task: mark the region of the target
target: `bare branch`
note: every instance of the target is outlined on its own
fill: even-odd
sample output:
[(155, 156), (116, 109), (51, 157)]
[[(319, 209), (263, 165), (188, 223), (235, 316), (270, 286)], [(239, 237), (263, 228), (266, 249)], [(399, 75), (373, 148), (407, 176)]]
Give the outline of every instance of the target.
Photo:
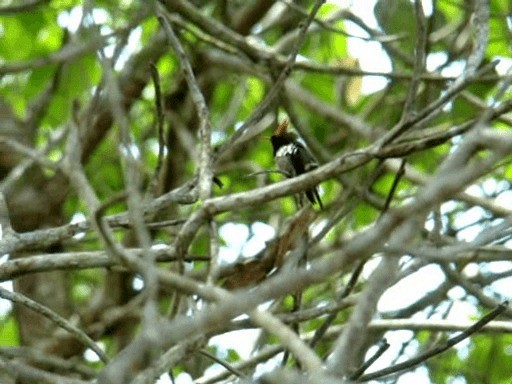
[(25, 306), (33, 310), (52, 321), (60, 327), (66, 330), (75, 336), (82, 343), (93, 351), (104, 363), (108, 363), (108, 358), (101, 348), (88, 336), (81, 330), (62, 317), (52, 310), (47, 307), (42, 305), (19, 293), (9, 291), (0, 287), (0, 297)]
[(50, 65), (69, 61), (95, 51), (105, 46), (108, 40), (109, 36), (102, 36), (86, 42), (75, 43), (69, 43), (59, 51), (53, 53), (46, 57), (36, 59), (32, 61), (24, 62), (0, 64), (0, 76), (7, 74), (32, 70)]
[(158, 18), (165, 30), (169, 40), (178, 57), (193, 99), (200, 123), (199, 124), (200, 151), (198, 172), (199, 178), (199, 195), (202, 200), (210, 197), (213, 179), (213, 173), (211, 169), (212, 156), (211, 139), (211, 125), (209, 115), (209, 110), (203, 95), (194, 75), (191, 65), (179, 40), (175, 34), (171, 25), (161, 12)]
[(417, 365), (435, 356), (444, 352), (463, 340), (467, 338), (478, 331), (488, 323), (498, 316), (507, 309), (508, 302), (504, 302), (497, 307), (492, 311), (483, 317), (477, 322), (458, 335), (451, 338), (441, 345), (437, 346), (426, 352), (416, 357), (409, 360), (381, 370), (364, 375), (359, 378), (361, 382), (373, 380), (381, 377), (386, 376)]

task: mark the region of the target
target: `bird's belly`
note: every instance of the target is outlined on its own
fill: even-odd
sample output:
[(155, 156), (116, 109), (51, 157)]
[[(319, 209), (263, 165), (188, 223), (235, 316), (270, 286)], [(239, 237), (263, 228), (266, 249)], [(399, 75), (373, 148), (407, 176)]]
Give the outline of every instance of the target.
[(295, 177), (296, 173), (294, 168), (289, 158), (286, 156), (280, 157), (282, 156), (279, 156), (275, 158), (275, 160), (277, 167), (281, 172), (285, 173), (287, 177)]

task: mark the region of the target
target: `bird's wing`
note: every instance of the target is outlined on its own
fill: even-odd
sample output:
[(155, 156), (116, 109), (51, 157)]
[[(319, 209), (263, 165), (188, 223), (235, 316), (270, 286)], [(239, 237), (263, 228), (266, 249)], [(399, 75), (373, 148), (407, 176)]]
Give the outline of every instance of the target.
[[(306, 172), (308, 172), (318, 167), (318, 164), (311, 154), (300, 142), (296, 142), (295, 150), (291, 153), (292, 157), (291, 160), (297, 175), (300, 175)], [(305, 191), (307, 197), (309, 201), (313, 204), (318, 203), (321, 209), (323, 209), (323, 205), (318, 192), (317, 187), (313, 187), (312, 189)]]
[(314, 169), (318, 167), (318, 165), (316, 161), (311, 154), (300, 142), (295, 142), (295, 149), (292, 153), (292, 163), (295, 169), (297, 175), (307, 172)]

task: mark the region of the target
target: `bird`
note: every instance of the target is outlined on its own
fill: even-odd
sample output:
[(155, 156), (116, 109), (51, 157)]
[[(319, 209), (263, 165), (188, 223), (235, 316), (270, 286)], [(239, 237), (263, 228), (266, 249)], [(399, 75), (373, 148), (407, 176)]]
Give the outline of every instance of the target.
[[(297, 140), (297, 135), (292, 132), (288, 132), (288, 120), (285, 120), (278, 125), (270, 139), (273, 148), (273, 154), (278, 170), (290, 178), (301, 175), (318, 167), (318, 165), (313, 156), (310, 152), (302, 143)], [(322, 210), (323, 205), (319, 195), (317, 186), (305, 191), (306, 197), (314, 206), (317, 202)]]

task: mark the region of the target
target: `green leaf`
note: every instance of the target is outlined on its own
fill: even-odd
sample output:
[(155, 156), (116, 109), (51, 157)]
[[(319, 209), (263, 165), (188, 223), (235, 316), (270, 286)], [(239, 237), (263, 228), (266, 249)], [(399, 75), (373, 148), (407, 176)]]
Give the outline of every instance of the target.
[(229, 362), (237, 362), (241, 360), (241, 358), (237, 351), (234, 349), (229, 348), (227, 352), (228, 352), (228, 355), (226, 360)]
[(354, 224), (355, 224), (354, 228), (360, 228), (368, 225), (373, 222), (378, 216), (378, 212), (373, 206), (363, 203), (358, 205), (354, 211)]
[(402, 38), (399, 41), (400, 46), (407, 52), (412, 55), (416, 42), (416, 18), (413, 4), (408, 0), (379, 0), (376, 4), (374, 10), (374, 14), (382, 29), (388, 34), (393, 35), (397, 35)]
[[(14, 18), (8, 18), (3, 21), (3, 33), (0, 38), (4, 41), (9, 41), (9, 44), (0, 44), (0, 58), (7, 61), (21, 61), (31, 57), (34, 43), (34, 38), (26, 33), (23, 23), (19, 20)], [(20, 49), (19, 47), (23, 47), (25, 49)]]
[(0, 324), (0, 346), (15, 346), (20, 345), (19, 335), (17, 322), (16, 322), (14, 317), (10, 314), (7, 318), (1, 319)]

